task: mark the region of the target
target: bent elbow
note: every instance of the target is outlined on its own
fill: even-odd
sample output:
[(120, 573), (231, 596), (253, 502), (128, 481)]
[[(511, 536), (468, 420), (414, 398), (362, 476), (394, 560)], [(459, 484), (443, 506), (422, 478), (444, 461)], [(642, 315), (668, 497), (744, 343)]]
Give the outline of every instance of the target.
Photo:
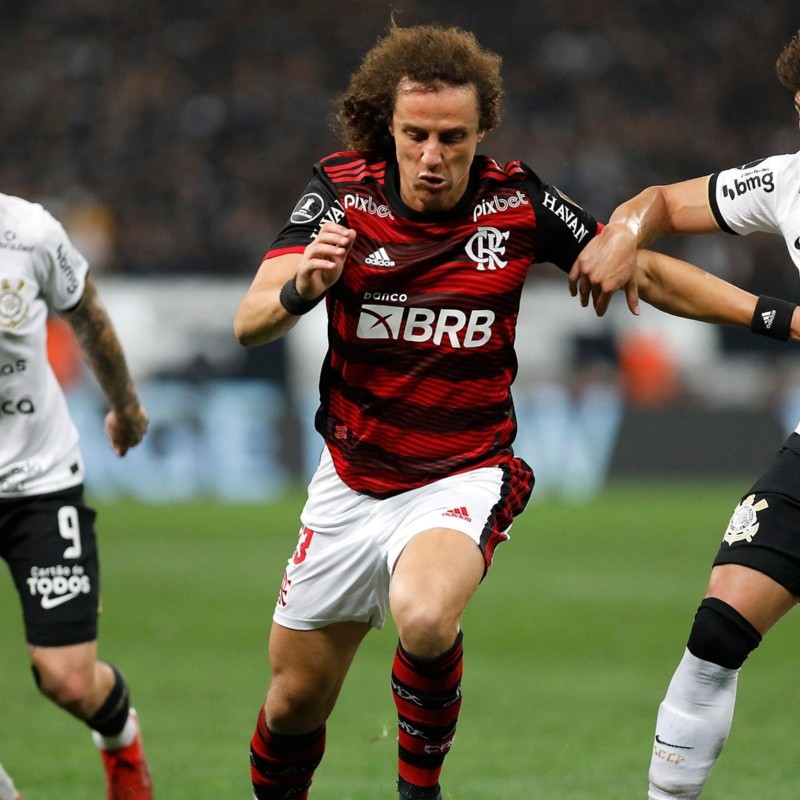
[(245, 321), (238, 317), (234, 319), (233, 330), (235, 336), (239, 344), (246, 347), (256, 344), (256, 333), (251, 327), (247, 325)]

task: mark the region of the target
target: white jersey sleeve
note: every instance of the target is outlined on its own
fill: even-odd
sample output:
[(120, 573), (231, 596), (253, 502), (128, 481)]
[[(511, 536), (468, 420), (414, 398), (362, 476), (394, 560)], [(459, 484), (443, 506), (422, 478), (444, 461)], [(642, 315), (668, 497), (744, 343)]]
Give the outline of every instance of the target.
[(42, 208), (40, 246), (35, 252), (34, 264), (41, 289), (50, 308), (59, 311), (69, 311), (77, 305), (83, 293), (88, 267), (87, 261), (71, 242), (61, 224)]
[(78, 447), (78, 434), (71, 420), (64, 395), (50, 366), (47, 355), (47, 321), (50, 310), (65, 311), (74, 308), (82, 297), (89, 265), (71, 243), (62, 226), (42, 206), (0, 193), (0, 499), (47, 493), (77, 485), (83, 481), (83, 466)]
[(717, 223), (722, 230), (731, 233), (745, 235), (758, 231), (780, 235), (784, 239), (791, 258), (800, 272), (800, 153), (772, 156), (712, 175), (709, 184), (709, 201)]

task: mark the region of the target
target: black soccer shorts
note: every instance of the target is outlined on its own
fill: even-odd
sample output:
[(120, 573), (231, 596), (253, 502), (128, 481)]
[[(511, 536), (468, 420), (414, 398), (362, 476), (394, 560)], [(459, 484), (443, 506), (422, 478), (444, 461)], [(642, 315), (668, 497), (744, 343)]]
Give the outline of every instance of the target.
[(82, 485), (51, 494), (0, 500), (0, 555), (8, 564), (22, 604), (27, 643), (41, 646), (64, 646), (96, 640), (99, 608), (99, 565), (94, 524), (96, 513), (84, 504)]
[(770, 466), (743, 497), (732, 516), (713, 565), (738, 564), (755, 569), (774, 579), (795, 596), (800, 596), (800, 436), (793, 432), (778, 453)]

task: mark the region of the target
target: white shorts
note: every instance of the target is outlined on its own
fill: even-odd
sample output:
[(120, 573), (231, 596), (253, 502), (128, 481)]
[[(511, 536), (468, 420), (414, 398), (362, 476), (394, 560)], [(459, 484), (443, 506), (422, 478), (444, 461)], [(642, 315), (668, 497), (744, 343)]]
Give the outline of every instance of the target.
[(509, 466), (485, 467), (457, 474), (389, 498), (378, 499), (356, 492), (345, 485), (336, 472), (326, 447), (309, 487), (308, 498), (302, 513), (299, 543), (286, 567), (273, 618), (276, 623), (292, 629), (311, 630), (344, 621), (367, 622), (380, 629), (385, 621), (388, 604), (390, 577), (396, 561), (411, 538), (424, 531), (443, 527), (460, 531), (472, 538), (481, 549), (488, 568), (496, 545), (508, 539), (512, 520), (525, 507), (534, 479), (529, 467), (518, 459), (511, 459)]

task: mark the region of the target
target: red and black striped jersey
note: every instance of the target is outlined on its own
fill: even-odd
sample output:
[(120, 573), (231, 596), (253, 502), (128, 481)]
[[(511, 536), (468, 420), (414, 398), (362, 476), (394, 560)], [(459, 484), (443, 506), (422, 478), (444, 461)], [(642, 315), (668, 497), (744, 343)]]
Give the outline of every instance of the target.
[(596, 220), (555, 188), (543, 183), (529, 167), (517, 161), (502, 165), (487, 157), (476, 156), (465, 196), (448, 212), (422, 213), (409, 208), (399, 197), (397, 163), (366, 154), (345, 152), (331, 155), (315, 165), (313, 178), (266, 257), (303, 250), (328, 219), (354, 229), (358, 233), (340, 278), (326, 294), (329, 340), (320, 380), (321, 403), (315, 421), (330, 450), (339, 475), (354, 490), (382, 498), (468, 469), (501, 464), (511, 458), (516, 425), (510, 387), (516, 374), (515, 331), (521, 292), (530, 265), (548, 260), (567, 272), (584, 246), (601, 228)]

